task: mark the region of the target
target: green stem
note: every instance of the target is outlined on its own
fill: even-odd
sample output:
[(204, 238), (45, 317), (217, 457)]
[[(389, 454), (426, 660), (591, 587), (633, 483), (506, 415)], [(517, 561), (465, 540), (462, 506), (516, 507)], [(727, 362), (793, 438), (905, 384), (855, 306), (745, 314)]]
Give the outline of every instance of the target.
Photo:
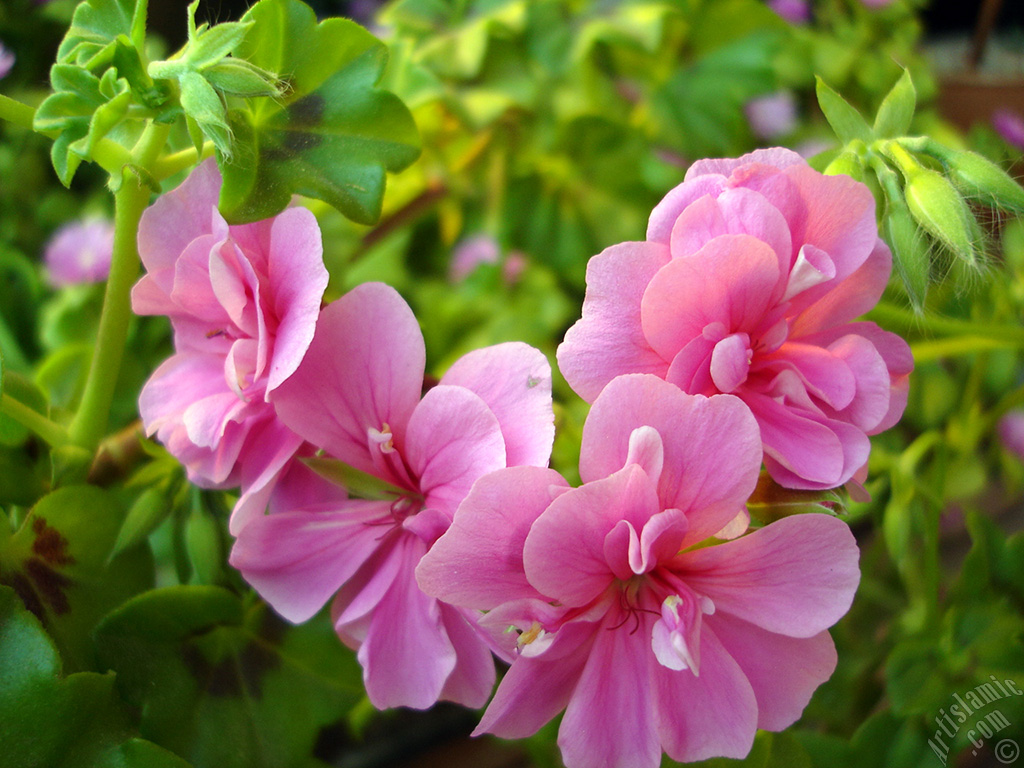
[[(150, 198), (150, 189), (141, 183), (133, 174), (127, 173), (115, 197), (115, 230), (113, 256), (101, 314), (97, 340), (81, 403), (69, 429), (69, 437), (73, 443), (90, 450), (97, 447), (106, 432), (108, 417), (127, 339), (128, 324), (131, 317), (130, 291), (139, 271), (139, 258), (136, 241), (139, 222)], [(149, 124), (132, 153), (132, 163), (144, 169), (151, 167), (166, 142), (170, 126)]]
[(68, 435), (64, 428), (7, 394), (2, 394), (0, 398), (0, 413), (12, 419), (37, 435), (52, 447), (58, 447), (67, 443)]
[(2, 94), (0, 94), (0, 118), (14, 124), (31, 130), (33, 125), (35, 110), (30, 106)]
[(951, 318), (917, 314), (912, 311), (900, 308), (888, 303), (880, 303), (867, 314), (867, 318), (876, 322), (885, 327), (911, 331), (924, 331), (943, 336), (970, 335), (998, 341), (1004, 346), (1024, 346), (1024, 327), (1017, 325), (1002, 325), (976, 322)]
[(212, 142), (205, 142), (200, 153), (193, 147), (158, 158), (149, 169), (156, 180), (161, 181), (183, 170), (190, 168), (205, 159), (213, 155), (214, 151), (214, 146)]
[(988, 337), (972, 336), (961, 336), (950, 338), (923, 341), (911, 344), (911, 350), (916, 363), (920, 363), (945, 358), (979, 353), (983, 351), (995, 349), (1016, 348), (1022, 346), (1021, 341), (1007, 340), (1000, 340)]

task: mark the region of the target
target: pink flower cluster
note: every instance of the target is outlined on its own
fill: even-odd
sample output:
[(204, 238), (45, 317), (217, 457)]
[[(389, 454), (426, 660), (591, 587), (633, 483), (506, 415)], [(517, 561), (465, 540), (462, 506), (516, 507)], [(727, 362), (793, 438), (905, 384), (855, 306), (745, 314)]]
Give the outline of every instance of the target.
[(357, 651), (369, 699), (377, 707), (428, 707), (441, 698), (482, 707), (495, 684), (492, 653), (511, 663), (477, 730), (513, 738), (529, 735), (565, 709), (558, 740), (567, 766), (658, 766), (663, 751), (678, 761), (747, 754), (757, 728), (781, 730), (794, 722), (837, 661), (828, 629), (849, 609), (859, 579), (857, 546), (846, 524), (828, 515), (799, 515), (749, 532), (746, 506), (763, 462), (779, 482), (797, 488), (831, 488), (849, 481), (868, 459), (868, 438), (901, 416), (912, 359), (904, 341), (856, 318), (876, 302), (889, 276), (891, 256), (875, 230), (873, 201), (866, 188), (844, 177), (823, 177), (788, 150), (769, 150), (734, 160), (702, 161), (653, 212), (646, 241), (616, 245), (591, 260), (583, 315), (557, 351), (561, 369), (575, 390), (593, 404), (583, 432), (577, 489), (548, 466), (554, 435), (550, 366), (542, 353), (522, 343), (506, 343), (468, 353), (424, 392), (425, 347), (415, 316), (396, 291), (380, 283), (363, 284), (321, 310), (325, 279), (316, 220), (299, 207), (254, 225), (228, 226), (216, 212), (217, 172), (208, 164), (146, 212), (139, 247), (149, 272), (134, 290), (136, 311), (170, 316), (178, 352), (153, 375), (139, 401), (144, 421), (201, 485), (243, 488), (232, 521), (232, 563), (284, 618), (304, 622), (328, 603), (339, 639)]
[(822, 176), (790, 149), (760, 150), (735, 160), (708, 160), (694, 163), (682, 184), (670, 192), (652, 212), (645, 241), (615, 245), (590, 260), (582, 318), (570, 329), (558, 351), (559, 367), (572, 388), (589, 402), (617, 375), (635, 372), (652, 373), (693, 394), (733, 394), (743, 400), (758, 422), (768, 470), (776, 481), (790, 488), (825, 489), (845, 484), (867, 462), (870, 436), (895, 424), (906, 405), (908, 376), (914, 364), (904, 340), (872, 323), (853, 321), (876, 304), (891, 274), (891, 253), (877, 234), (874, 199), (865, 186), (845, 176)]

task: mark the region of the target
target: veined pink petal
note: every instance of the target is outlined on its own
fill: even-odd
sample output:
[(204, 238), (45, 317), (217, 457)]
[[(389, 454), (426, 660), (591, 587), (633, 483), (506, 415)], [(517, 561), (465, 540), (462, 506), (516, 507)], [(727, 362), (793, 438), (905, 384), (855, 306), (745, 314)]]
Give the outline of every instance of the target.
[(664, 447), (663, 467), (658, 483), (659, 509), (679, 508), (686, 514), (690, 528), (685, 540), (687, 546), (714, 534), (732, 520), (745, 504), (755, 485), (761, 461), (761, 439), (755, 422), (747, 408), (733, 396), (704, 397), (685, 394), (671, 384), (649, 375), (633, 375), (616, 378), (593, 405), (584, 427), (581, 449), (580, 476), (587, 483), (611, 474), (626, 463), (630, 433), (640, 425), (652, 426), (660, 434)]
[(460, 505), (450, 528), (423, 557), (416, 571), (417, 580), (425, 592), (455, 605), (485, 609), (493, 608), (502, 602), (521, 597), (542, 597), (528, 581), (523, 567), (523, 545), (533, 523), (555, 498), (551, 488), (568, 488), (566, 481), (553, 470), (535, 467), (516, 467), (501, 470), (480, 478)]
[(323, 448), (334, 457), (363, 471), (375, 473), (375, 468), (368, 446), (368, 429), (383, 431), (386, 424), (398, 444), (403, 440), (407, 422), (420, 398), (425, 362), (425, 350), (419, 326), (409, 307), (394, 289), (379, 283), (368, 283), (357, 287), (322, 310), (313, 339), (304, 359), (293, 375), (277, 387), (272, 398), (280, 418), (294, 431), (313, 444)]
[[(723, 235), (711, 241), (689, 258), (673, 259), (653, 276), (643, 295), (641, 313), (644, 336), (653, 349), (665, 360), (670, 360), (709, 324), (722, 323), (727, 333), (755, 331), (767, 310), (770, 299), (779, 281), (780, 273), (777, 256), (765, 243), (748, 235)], [(642, 372), (635, 368), (630, 372)]]
[(422, 592), (416, 584), (413, 572), (426, 547), (416, 536), (398, 536), (391, 556), (397, 560), (397, 572), (387, 591), (373, 609), (365, 637), (356, 655), (364, 671), (364, 683), (369, 700), (379, 709), (400, 706), (422, 709), (432, 706), (438, 699), (457, 662), (455, 649), (445, 630), (439, 603)]
[(875, 218), (875, 200), (869, 189), (863, 184), (843, 175), (824, 176), (803, 162), (785, 168), (784, 172), (800, 189), (807, 208), (806, 227), (796, 245), (811, 244), (826, 252), (835, 266), (837, 280), (842, 280), (854, 273), (864, 262), (875, 248), (878, 239)]
[(679, 216), (673, 225), (671, 245), (673, 259), (692, 255), (717, 236), (728, 234), (745, 234), (750, 235), (768, 244), (776, 254), (779, 263), (780, 275), (788, 272), (793, 249), (788, 224), (779, 211), (760, 193), (744, 188), (725, 189), (717, 197), (707, 196), (689, 205)]
[[(229, 521), (229, 532), (236, 537), (241, 529), (251, 520), (262, 515), (266, 510), (274, 487), (302, 444), (303, 440), (272, 415), (268, 415), (250, 432), (250, 446), (241, 469), (240, 483), (244, 489), (233, 509)], [(344, 499), (344, 493), (336, 493), (333, 486), (329, 492), (332, 501)], [(318, 484), (316, 479), (309, 478), (305, 484)], [(293, 505), (289, 511), (305, 507)], [(320, 481), (324, 486), (329, 485), (326, 481)]]
[(740, 667), (722, 646), (706, 619), (701, 632), (701, 662), (699, 678), (689, 670), (672, 670), (659, 663), (651, 652), (647, 659), (658, 734), (662, 746), (670, 758), (681, 762), (691, 762), (718, 756), (744, 758), (750, 750), (757, 725), (757, 705), (754, 692)]
[[(717, 197), (726, 187), (726, 178), (720, 175), (708, 175), (702, 178), (691, 178), (688, 170), (686, 181), (671, 190), (653, 210), (650, 217), (646, 234), (646, 241), (668, 245), (671, 241), (671, 234), (676, 220), (687, 207), (705, 196)], [(588, 277), (588, 287), (590, 282)]]
[(657, 768), (661, 761), (661, 746), (655, 720), (649, 665), (649, 632), (639, 631), (633, 634), (615, 629), (619, 617), (612, 613), (596, 633), (584, 668), (567, 707), (559, 731), (558, 742), (566, 768), (626, 767), (635, 768)]
[(508, 466), (528, 465), (547, 466), (554, 437), (554, 419), (551, 397), (551, 368), (541, 351), (520, 342), (510, 342), (472, 351), (457, 360), (441, 379), (441, 385), (460, 385), (478, 394), (498, 419), (504, 439)]
[(592, 642), (603, 631), (599, 625), (581, 622), (570, 622), (558, 631), (549, 650), (554, 659), (550, 661), (547, 655), (537, 658), (519, 657), (505, 675), (473, 735), (490, 733), (503, 738), (522, 738), (531, 735), (565, 708), (573, 694), (589, 655)]
[(278, 323), (268, 376), (267, 391), (272, 391), (296, 370), (312, 340), (320, 308), (320, 301), (328, 282), (328, 274), (322, 259), (322, 246), (319, 228), (313, 214), (308, 209), (296, 207), (285, 211), (275, 218), (272, 226), (269, 259), (269, 274), (270, 298)]
[(638, 531), (660, 508), (654, 484), (637, 465), (629, 465), (611, 476), (565, 492), (553, 501), (534, 523), (526, 539), (523, 552), (525, 571), (530, 583), (541, 593), (567, 606), (583, 606), (600, 595), (615, 578), (605, 554), (605, 539), (620, 521), (627, 521)]
[(409, 419), (404, 456), (413, 475), (419, 479), (419, 489), (425, 499), (425, 505), (441, 511), (451, 520), (459, 503), (465, 498), (474, 482), (485, 474), (504, 468), (506, 464), (504, 441), (498, 420), (480, 397), (465, 387), (441, 384), (431, 389), (416, 407)]
[(859, 580), (858, 549), (848, 526), (840, 520), (824, 514), (806, 514), (781, 519), (738, 539), (714, 546), (691, 551), (680, 556), (677, 571), (689, 587), (713, 600), (717, 614), (725, 613), (752, 623), (768, 631), (793, 637), (811, 637), (830, 627), (849, 609)]
[(370, 523), (387, 515), (387, 504), (377, 503), (350, 504), (350, 508), (331, 513), (290, 512), (253, 518), (239, 531), (229, 561), (278, 613), (293, 623), (303, 622), (312, 617), (355, 572), (377, 548), (380, 529)]
[(844, 279), (834, 279), (825, 286), (826, 292), (819, 291), (809, 292), (810, 296), (802, 297), (804, 303), (809, 299), (815, 299), (796, 315), (791, 328), (791, 336), (798, 337), (846, 323), (872, 309), (878, 302), (891, 274), (892, 262), (891, 252), (882, 240), (878, 239), (868, 258), (855, 272)]
[(817, 687), (830, 678), (836, 666), (837, 656), (834, 644), (827, 630), (808, 637), (795, 638), (766, 631), (755, 625), (725, 613), (717, 613), (705, 620), (712, 628), (724, 648), (740, 667), (753, 689), (757, 702), (758, 717), (757, 728), (779, 732), (798, 720)]
[(799, 477), (818, 485), (814, 487), (835, 487), (845, 482), (844, 473), (845, 460), (843, 444), (834, 431), (824, 424), (825, 418), (806, 411), (801, 412), (765, 395), (755, 392), (746, 392), (743, 400), (750, 408), (757, 420), (766, 456), (773, 459)]
[(494, 687), (496, 672), (493, 657), (479, 629), (473, 625), (473, 619), (461, 610), (440, 602), (439, 607), (445, 632), (456, 653), (456, 663), (439, 695), (439, 699), (457, 702), (471, 708), (480, 708), (486, 703)]
[(586, 401), (592, 402), (608, 382), (617, 375), (634, 372), (649, 372), (664, 376), (669, 364), (654, 352), (645, 338), (641, 322), (641, 300), (649, 282), (656, 272), (669, 261), (668, 247), (649, 243), (624, 243), (607, 249), (590, 260), (587, 269), (587, 294), (583, 304), (582, 317), (567, 333), (557, 352), (558, 367), (572, 388)]
[(139, 226), (138, 245), (143, 264), (165, 294), (170, 294), (172, 287), (174, 263), (191, 241), (200, 236), (213, 233), (211, 223), (213, 213), (216, 209), (221, 183), (220, 175), (215, 162), (211, 158), (195, 169), (179, 187), (159, 197), (153, 205), (144, 212)]

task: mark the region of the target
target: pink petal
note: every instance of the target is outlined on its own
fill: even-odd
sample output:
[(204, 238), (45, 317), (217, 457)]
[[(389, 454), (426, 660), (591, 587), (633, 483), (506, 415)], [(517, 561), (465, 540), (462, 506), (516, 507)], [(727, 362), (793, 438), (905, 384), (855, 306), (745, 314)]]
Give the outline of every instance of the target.
[(425, 351), (421, 332), (412, 311), (394, 289), (379, 283), (367, 283), (357, 287), (320, 312), (315, 335), (299, 368), (274, 391), (273, 400), (280, 418), (295, 432), (338, 459), (364, 471), (377, 474), (368, 446), (368, 429), (381, 430), (387, 424), (399, 444), (404, 437), (406, 425), (420, 397), (425, 361)]
[(752, 624), (724, 613), (718, 613), (705, 619), (705, 623), (711, 626), (727, 652), (738, 664), (749, 681), (757, 700), (758, 715), (757, 728), (781, 732), (799, 719), (817, 687), (830, 678), (838, 660), (835, 647), (828, 632), (824, 631), (806, 638), (794, 638), (766, 631)]
[(777, 256), (766, 244), (748, 235), (723, 235), (711, 241), (697, 253), (687, 258), (673, 259), (655, 274), (643, 295), (641, 312), (643, 332), (650, 346), (664, 359), (670, 360), (711, 323), (722, 323), (726, 333), (754, 331), (761, 323), (780, 276)]
[(630, 465), (611, 476), (565, 492), (553, 501), (534, 523), (525, 541), (523, 560), (529, 582), (542, 594), (568, 606), (583, 606), (601, 594), (615, 578), (605, 554), (605, 538), (620, 521), (628, 521), (636, 531), (642, 529), (645, 522), (660, 510), (653, 483), (637, 465)]
[(672, 670), (662, 665), (649, 653), (648, 662), (658, 735), (665, 751), (674, 761), (689, 762), (716, 757), (744, 758), (750, 751), (757, 725), (757, 706), (754, 692), (736, 661), (725, 651), (709, 624), (710, 618), (704, 621), (700, 637), (701, 675), (695, 677), (690, 670)]
[(313, 337), (323, 294), (328, 282), (328, 273), (323, 263), (320, 231), (314, 215), (305, 208), (297, 207), (286, 210), (275, 218), (271, 233), (268, 285), (272, 293), (270, 300), (278, 323), (268, 377), (267, 390), (272, 391), (298, 367)]
[(811, 394), (819, 398), (836, 410), (842, 410), (852, 402), (857, 392), (857, 379), (854, 371), (846, 361), (848, 350), (840, 349), (836, 351), (812, 344), (788, 341), (774, 353), (761, 357), (760, 364), (773, 363), (789, 368), (795, 372)]
[(721, 176), (710, 175), (704, 178), (691, 179), (688, 171), (686, 181), (669, 191), (653, 210), (649, 219), (646, 235), (646, 241), (669, 245), (672, 231), (676, 221), (686, 208), (704, 196), (717, 197), (726, 187), (726, 179)]
[(822, 487), (836, 487), (849, 478), (843, 478), (845, 462), (844, 446), (835, 432), (823, 423), (824, 418), (805, 410), (788, 406), (760, 393), (746, 392), (743, 399), (757, 419), (766, 456), (771, 458), (797, 476)]
[(688, 170), (685, 177), (687, 181), (709, 174), (716, 174), (729, 177), (738, 169), (751, 165), (763, 165), (781, 169), (794, 165), (806, 165), (806, 161), (797, 153), (786, 148), (778, 147), (774, 148), (759, 149), (734, 159), (729, 158), (721, 159), (706, 159), (695, 162)]
[(892, 265), (891, 251), (879, 238), (868, 258), (855, 272), (844, 279), (829, 281), (824, 293), (795, 317), (791, 330), (791, 336), (796, 337), (833, 327), (848, 322), (870, 310), (877, 304), (890, 277)]
[(456, 652), (456, 665), (446, 681), (439, 696), (441, 700), (452, 701), (474, 709), (482, 707), (491, 695), (496, 677), (494, 661), (483, 636), (467, 613), (439, 602), (439, 606), (445, 631)]
[(740, 538), (721, 544), (691, 551), (680, 556), (678, 573), (689, 587), (713, 600), (717, 613), (730, 614), (772, 632), (793, 637), (812, 637), (832, 625), (849, 610), (859, 579), (858, 548), (848, 526), (838, 519), (822, 514), (804, 514), (781, 519)]
[(474, 482), (483, 475), (506, 467), (505, 447), (500, 425), (492, 412), (478, 395), (461, 386), (437, 385), (426, 394), (409, 419), (404, 456), (413, 475), (419, 478), (419, 489), (425, 498), (425, 505), (442, 511), (451, 520), (459, 503), (465, 498)]
[(286, 465), (292, 460), (303, 441), (270, 413), (249, 435), (241, 467), (241, 480), (242, 492), (231, 514), (229, 521), (229, 529), (232, 535), (237, 535), (247, 522), (264, 513), (275, 485)]
[(567, 333), (556, 353), (559, 369), (570, 385), (585, 401), (592, 402), (608, 381), (620, 374), (635, 372), (649, 372), (664, 376), (668, 366), (666, 362), (653, 351), (645, 338), (641, 323), (641, 301), (648, 284), (658, 269), (669, 262), (668, 248), (651, 243), (624, 243), (610, 247), (591, 259), (587, 268), (587, 291), (582, 310), (583, 316)]
[(680, 258), (694, 254), (715, 237), (726, 234), (748, 234), (770, 246), (778, 258), (780, 274), (788, 272), (793, 248), (788, 224), (780, 212), (760, 193), (744, 188), (725, 189), (716, 199), (708, 196), (692, 203), (678, 217), (672, 229), (671, 249), (673, 258)]
[(632, 634), (627, 627), (614, 628), (617, 617), (611, 615), (597, 632), (585, 666), (566, 709), (559, 731), (558, 742), (566, 768), (591, 768), (595, 766), (630, 766), (634, 768), (657, 768), (661, 761), (661, 747), (656, 727), (650, 682), (648, 658), (652, 655), (646, 646), (648, 634), (641, 631)]
[(176, 311), (170, 316), (181, 315), (190, 315), (207, 323), (211, 331), (223, 330), (229, 326), (231, 319), (218, 299), (211, 282), (210, 264), (212, 255), (222, 244), (214, 235), (203, 235), (190, 242), (180, 254), (174, 269), (174, 285), (170, 295), (176, 306)]
[(711, 357), (709, 371), (715, 387), (722, 393), (731, 393), (746, 381), (752, 357), (749, 335), (745, 333), (738, 333), (729, 335), (716, 343)]
[(875, 248), (878, 238), (875, 217), (875, 200), (869, 189), (863, 184), (843, 175), (824, 176), (805, 163), (786, 168), (785, 173), (799, 188), (806, 205), (806, 227), (799, 242), (793, 245), (811, 244), (826, 252), (835, 266), (837, 280), (842, 280), (852, 274), (864, 263)]
[(587, 661), (592, 641), (605, 630), (593, 624), (578, 622), (568, 623), (558, 631), (549, 650), (554, 659), (546, 655), (538, 658), (520, 657), (516, 659), (500, 683), (493, 699), (484, 713), (474, 735), (489, 733), (508, 739), (524, 738), (536, 732), (540, 727), (553, 718), (569, 703)]
[(398, 538), (391, 556), (398, 564), (397, 572), (387, 591), (374, 608), (364, 640), (356, 655), (364, 670), (364, 684), (371, 703), (379, 709), (401, 706), (424, 709), (437, 702), (448, 678), (456, 664), (456, 652), (445, 630), (439, 603), (419, 590), (414, 579), (414, 570), (425, 549), (418, 537), (405, 535)]
[(528, 581), (523, 566), (523, 546), (533, 523), (555, 498), (551, 488), (568, 488), (566, 481), (552, 470), (535, 467), (514, 467), (480, 477), (459, 507), (451, 527), (433, 546), (422, 559), (416, 571), (417, 580), (424, 592), (456, 605), (485, 609), (493, 608), (505, 601), (523, 597), (542, 597)]
[(551, 370), (548, 361), (540, 351), (520, 342), (511, 342), (473, 351), (457, 360), (442, 378), (440, 383), (465, 387), (479, 395), (498, 419), (504, 439), (508, 466), (528, 465), (547, 466), (554, 437), (554, 418), (551, 395)]
[(585, 483), (608, 476), (624, 464), (628, 456), (629, 436), (640, 425), (652, 426), (661, 436), (664, 447), (663, 467), (658, 483), (659, 509), (679, 508), (686, 514), (690, 527), (684, 546), (701, 541), (724, 527), (742, 510), (756, 483), (761, 461), (761, 440), (756, 423), (747, 408), (736, 397), (723, 395), (710, 398), (685, 394), (669, 383), (648, 374), (619, 377), (609, 385), (594, 404), (584, 427), (581, 449), (580, 474)]
[(239, 532), (229, 561), (275, 610), (290, 622), (299, 623), (311, 618), (356, 571), (377, 548), (380, 529), (370, 523), (388, 515), (387, 504), (377, 503), (353, 505), (348, 509), (332, 513), (291, 512), (253, 518)]
[(190, 242), (199, 236), (212, 233), (212, 215), (216, 208), (221, 184), (221, 177), (214, 160), (210, 159), (199, 166), (175, 189), (160, 196), (152, 206), (144, 212), (139, 227), (138, 240), (139, 252), (147, 272), (151, 274), (161, 290), (167, 295), (171, 294), (174, 264)]

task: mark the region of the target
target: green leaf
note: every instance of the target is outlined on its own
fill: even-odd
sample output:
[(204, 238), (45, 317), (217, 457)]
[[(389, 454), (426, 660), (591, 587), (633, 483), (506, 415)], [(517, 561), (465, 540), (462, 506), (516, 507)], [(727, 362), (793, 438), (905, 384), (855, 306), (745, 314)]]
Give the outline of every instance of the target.
[(828, 122), (842, 143), (847, 143), (854, 140), (860, 140), (867, 144), (873, 140), (872, 130), (867, 124), (861, 114), (840, 95), (825, 83), (820, 77), (816, 77), (816, 89), (819, 105)]
[[(115, 54), (110, 42), (122, 34), (137, 42), (139, 20), (137, 15), (136, 0), (86, 0), (75, 9), (71, 25), (59, 47), (57, 57), (58, 62), (94, 68), (100, 64), (103, 56)], [(145, 0), (140, 0), (138, 4), (144, 11), (146, 4)]]
[(254, 23), (235, 55), (285, 79), (289, 88), (283, 99), (250, 99), (244, 107), (230, 109), (227, 119), (234, 138), (231, 157), (217, 157), (224, 179), (219, 208), (231, 222), (252, 221), (277, 214), (295, 193), (324, 200), (358, 223), (372, 223), (380, 216), (386, 171), (398, 171), (412, 163), (419, 154), (419, 138), (411, 115), (396, 95), (374, 88), (386, 65), (387, 48), (356, 23), (335, 17), (318, 24), (311, 9), (298, 0), (260, 0), (243, 18)]
[(302, 627), (290, 627), (258, 603), (245, 607), (236, 595), (218, 587), (184, 586), (159, 589), (140, 595), (109, 615), (97, 630), (102, 660), (116, 670), (118, 685), (124, 697), (142, 713), (141, 729), (154, 741), (200, 765), (215, 765), (219, 768), (263, 768), (305, 765), (320, 729), (342, 717), (362, 696), (360, 671), (352, 653), (339, 643), (325, 614)]
[(0, 741), (3, 745), (3, 766), (46, 766), (50, 768), (126, 768), (143, 765), (149, 768), (188, 768), (187, 762), (133, 733), (121, 701), (114, 691), (113, 675), (82, 673), (61, 678), (61, 661), (56, 648), (35, 617), (22, 606), (12, 589), (0, 585)]
[(916, 106), (916, 92), (909, 71), (905, 69), (899, 79), (883, 100), (875, 119), (874, 126), (874, 133), (880, 137), (894, 137), (906, 135), (909, 130)]
[(124, 518), (124, 510), (111, 494), (93, 486), (81, 485), (62, 488), (43, 497), (32, 509), (17, 532), (0, 545), (0, 581), (13, 587), (31, 611), (42, 620), (59, 646), (67, 664), (74, 668), (88, 668), (93, 650), (89, 636), (100, 617), (129, 597), (149, 587), (153, 578), (152, 557), (147, 549), (136, 548), (111, 559), (111, 553)]

